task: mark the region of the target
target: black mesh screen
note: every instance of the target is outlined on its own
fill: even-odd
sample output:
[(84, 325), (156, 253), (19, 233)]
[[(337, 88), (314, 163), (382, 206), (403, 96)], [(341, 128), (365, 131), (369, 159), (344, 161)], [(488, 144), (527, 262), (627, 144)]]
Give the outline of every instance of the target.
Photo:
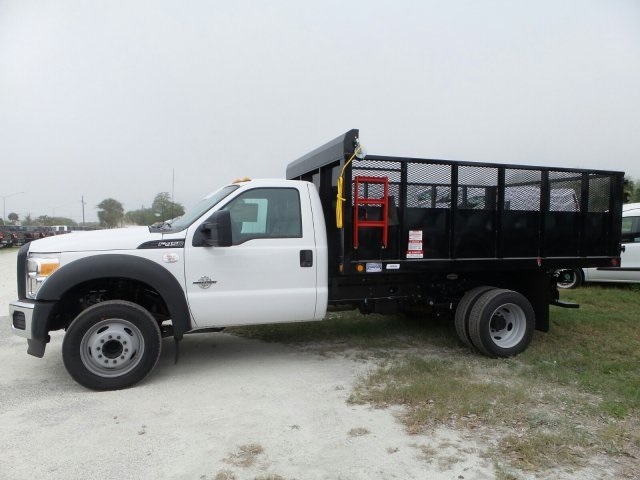
[(535, 257), (539, 255), (540, 213), (542, 184), (542, 175), (540, 170), (524, 169), (509, 169), (505, 170), (505, 190), (500, 234), (501, 256), (506, 258), (511, 257)]
[(490, 210), (496, 210), (498, 169), (488, 167), (460, 166), (458, 172), (458, 188), (457, 205), (459, 209)]
[[(400, 162), (365, 160), (354, 160), (352, 164), (352, 175), (353, 179), (358, 176), (373, 177), (382, 178), (387, 177), (389, 184), (389, 196), (394, 198), (396, 205), (399, 194), (399, 187), (401, 180)], [(359, 198), (381, 198), (383, 195), (383, 185), (379, 184), (369, 184), (365, 185), (360, 185)], [(354, 204), (355, 192), (352, 191), (351, 203)], [(356, 188), (354, 182), (352, 188)]]
[(539, 170), (519, 169), (505, 169), (505, 179), (504, 210), (540, 211), (541, 182), (541, 173)]
[(435, 208), (449, 208), (451, 204), (451, 166), (438, 164), (424, 163), (407, 163), (407, 175), (408, 179), (405, 203), (406, 207)]
[(451, 184), (451, 165), (446, 165), (426, 163), (407, 163), (407, 174), (410, 183), (439, 184)]
[(366, 160), (354, 160), (352, 163), (352, 173), (353, 177), (358, 176), (385, 177), (389, 178), (389, 182), (400, 182), (400, 162), (376, 161), (370, 161)]
[(432, 208), (449, 208), (451, 205), (451, 187), (447, 185), (407, 185), (407, 193), (406, 206), (409, 207)]
[(611, 179), (610, 177), (605, 177), (598, 175), (591, 174), (589, 177), (589, 212), (605, 212), (609, 210), (610, 201)]
[(549, 211), (556, 211), (575, 212), (580, 210), (581, 198), (581, 185), (582, 181), (580, 174), (574, 172), (550, 171), (549, 174), (550, 193), (549, 204)]

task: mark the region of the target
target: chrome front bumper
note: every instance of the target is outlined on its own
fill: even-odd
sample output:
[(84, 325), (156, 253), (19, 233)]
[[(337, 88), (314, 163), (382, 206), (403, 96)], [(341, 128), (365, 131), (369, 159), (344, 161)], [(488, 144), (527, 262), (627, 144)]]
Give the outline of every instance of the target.
[(27, 353), (34, 356), (39, 357), (43, 357), (48, 338), (48, 334), (43, 338), (38, 338), (34, 335), (33, 326), (34, 314), (37, 304), (33, 302), (17, 300), (9, 303), (9, 313), (11, 321), (11, 326), (13, 333), (27, 339), (28, 346)]
[(31, 328), (35, 304), (31, 302), (26, 302), (17, 300), (9, 304), (9, 313), (11, 321), (11, 327), (14, 334), (28, 339), (32, 338), (32, 330)]

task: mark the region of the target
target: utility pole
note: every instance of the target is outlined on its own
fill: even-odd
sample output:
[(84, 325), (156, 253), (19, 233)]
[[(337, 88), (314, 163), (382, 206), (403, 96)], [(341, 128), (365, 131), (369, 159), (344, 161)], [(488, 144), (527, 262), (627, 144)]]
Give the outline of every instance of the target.
[(19, 191), (21, 192), (17, 192), (4, 196), (0, 196), (3, 200), (3, 222), (6, 226), (7, 223), (6, 214), (6, 199), (15, 195), (22, 194), (26, 192)]
[(82, 211), (82, 226), (84, 229), (85, 225), (85, 212), (84, 207), (86, 203), (84, 201), (84, 196), (81, 197)]

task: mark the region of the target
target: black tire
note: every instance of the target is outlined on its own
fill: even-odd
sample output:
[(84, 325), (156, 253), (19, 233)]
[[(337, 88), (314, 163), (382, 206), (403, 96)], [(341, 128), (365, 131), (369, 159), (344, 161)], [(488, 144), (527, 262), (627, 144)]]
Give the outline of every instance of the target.
[(457, 334), (462, 343), (476, 352), (476, 349), (471, 340), (469, 333), (469, 317), (472, 307), (480, 296), (484, 293), (493, 288), (489, 286), (477, 286), (466, 292), (456, 307), (454, 323)]
[(574, 289), (580, 287), (584, 282), (584, 274), (582, 269), (564, 269), (557, 272), (558, 277), (557, 284), (558, 288), (565, 289)]
[(161, 332), (158, 324), (154, 318), (147, 310), (132, 302), (113, 300), (99, 303), (81, 312), (70, 325), (64, 337), (62, 347), (63, 362), (69, 374), (81, 385), (94, 390), (114, 390), (126, 388), (140, 381), (150, 373), (158, 361), (161, 350)]
[(469, 317), (469, 332), (473, 345), (482, 353), (490, 357), (508, 357), (516, 355), (525, 350), (531, 342), (535, 326), (535, 314), (529, 301), (521, 294), (510, 290), (496, 289), (491, 289), (480, 296), (472, 308)]

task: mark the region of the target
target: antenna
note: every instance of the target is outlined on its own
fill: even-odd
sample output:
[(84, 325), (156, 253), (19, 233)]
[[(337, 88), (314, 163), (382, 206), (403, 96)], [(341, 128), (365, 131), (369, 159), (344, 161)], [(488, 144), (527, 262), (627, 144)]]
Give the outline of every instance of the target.
[(171, 217), (173, 220), (174, 216), (174, 197), (175, 177), (175, 170), (176, 169), (172, 168), (172, 184), (171, 203)]

